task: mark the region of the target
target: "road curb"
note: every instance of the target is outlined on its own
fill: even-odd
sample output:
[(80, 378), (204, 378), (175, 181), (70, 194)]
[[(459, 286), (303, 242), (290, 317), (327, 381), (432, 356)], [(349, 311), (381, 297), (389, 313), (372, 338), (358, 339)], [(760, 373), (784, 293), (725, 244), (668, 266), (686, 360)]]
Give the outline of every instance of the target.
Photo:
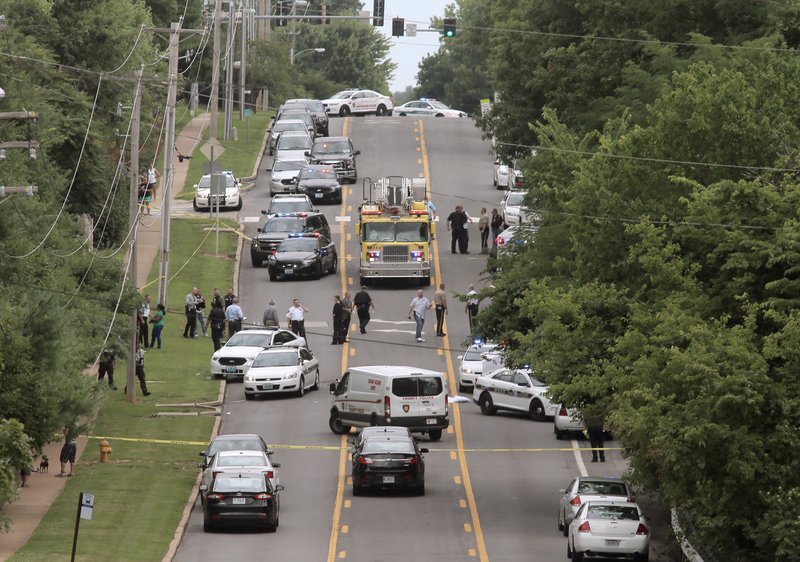
[(270, 133), (266, 130), (263, 138), (259, 152), (252, 174), (248, 177), (243, 179), (248, 181), (252, 180), (256, 180), (258, 175), (258, 171), (261, 166), (265, 153), (266, 147)]

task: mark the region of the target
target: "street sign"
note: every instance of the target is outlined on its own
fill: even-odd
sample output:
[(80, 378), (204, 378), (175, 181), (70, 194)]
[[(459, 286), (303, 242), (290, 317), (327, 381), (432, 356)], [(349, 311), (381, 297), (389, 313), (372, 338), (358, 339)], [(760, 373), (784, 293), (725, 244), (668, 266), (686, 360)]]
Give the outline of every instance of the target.
[(244, 112), (244, 116), (246, 117), (250, 117), (254, 114), (254, 110), (251, 108), (245, 108)]
[(405, 26), (405, 36), (410, 37), (416, 37), (417, 31), (417, 24), (413, 23), (406, 23)]
[(93, 511), (94, 503), (95, 499), (93, 494), (83, 493), (81, 495), (81, 499), (80, 518), (86, 520), (91, 520)]

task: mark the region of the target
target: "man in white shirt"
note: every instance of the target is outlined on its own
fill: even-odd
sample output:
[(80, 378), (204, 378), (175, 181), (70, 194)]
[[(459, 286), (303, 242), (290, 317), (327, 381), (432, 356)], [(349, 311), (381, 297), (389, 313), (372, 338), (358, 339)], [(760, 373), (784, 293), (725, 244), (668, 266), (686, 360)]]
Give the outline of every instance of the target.
[(431, 302), (424, 296), (424, 292), (422, 290), (418, 290), (417, 295), (411, 302), (407, 318), (412, 319), (412, 314), (416, 324), (416, 342), (422, 342), (426, 341), (422, 337), (422, 331), (427, 311), (432, 307)]
[(139, 309), (139, 338), (142, 344), (142, 347), (145, 348), (149, 346), (149, 328), (148, 323), (150, 314), (151, 296), (148, 294), (144, 296)]
[(293, 299), (293, 305), (288, 310), (286, 316), (288, 320), (288, 328), (295, 334), (306, 339), (306, 335), (304, 325), (304, 315), (309, 309), (302, 305), (298, 299)]
[(196, 314), (197, 294), (199, 294), (199, 290), (197, 287), (193, 287), (190, 293), (188, 293), (185, 299), (185, 309), (186, 323), (183, 335), (184, 338), (192, 338), (196, 337)]
[(466, 296), (466, 301), (465, 312), (467, 313), (469, 322), (470, 334), (474, 334), (474, 320), (478, 313), (479, 307), (479, 300), (478, 293), (475, 289), (473, 284), (469, 284), (469, 290)]
[(225, 313), (226, 319), (228, 322), (229, 338), (242, 329), (242, 323), (244, 318), (242, 309), (240, 308), (238, 298), (233, 298), (231, 305), (226, 308)]

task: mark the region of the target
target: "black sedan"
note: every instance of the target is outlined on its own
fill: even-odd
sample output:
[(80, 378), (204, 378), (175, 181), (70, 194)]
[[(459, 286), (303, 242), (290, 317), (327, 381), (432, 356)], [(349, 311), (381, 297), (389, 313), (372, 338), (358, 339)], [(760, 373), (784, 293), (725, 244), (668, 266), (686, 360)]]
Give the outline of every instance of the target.
[(335, 246), (329, 239), (320, 235), (292, 235), (281, 243), (276, 250), (269, 258), (268, 263), (269, 277), (272, 282), (281, 276), (285, 279), (303, 276), (312, 276), (318, 279), (322, 276), (323, 272), (336, 273), (338, 265), (338, 258)]
[(303, 168), (295, 179), (298, 193), (306, 194), (313, 202), (329, 202), (341, 204), (342, 200), (342, 187), (337, 177), (336, 171), (332, 167), (321, 165), (311, 165)]
[(419, 448), (410, 435), (394, 434), (388, 434), (371, 437), (357, 444), (353, 451), (352, 460), (352, 473), (353, 495), (358, 496), (367, 488), (377, 489), (392, 488), (410, 489), (421, 495), (425, 495), (425, 468), (422, 454), (429, 451), (425, 448)]
[(205, 497), (203, 532), (209, 532), (224, 524), (249, 523), (265, 527), (268, 531), (275, 532), (279, 524), (279, 511), (280, 505), (279, 494), (283, 489), (282, 485), (272, 487), (268, 479), (261, 472), (235, 474), (220, 473), (211, 483)]

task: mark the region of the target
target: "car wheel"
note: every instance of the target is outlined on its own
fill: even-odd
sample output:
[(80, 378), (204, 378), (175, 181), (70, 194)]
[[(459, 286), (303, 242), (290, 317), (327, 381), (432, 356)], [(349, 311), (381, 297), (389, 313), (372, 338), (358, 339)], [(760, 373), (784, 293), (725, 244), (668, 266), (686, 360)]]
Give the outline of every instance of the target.
[(534, 399), (531, 404), (529, 413), (532, 420), (537, 421), (544, 421), (546, 417), (544, 407), (540, 400)]
[(235, 208), (236, 211), (240, 211), (242, 209), (243, 205), (241, 197), (240, 197), (237, 205)]
[(442, 435), (442, 431), (441, 429), (438, 429), (434, 430), (430, 430), (428, 431), (428, 435), (431, 441), (438, 441), (441, 439)]
[(431, 278), (429, 276), (427, 277), (422, 277), (419, 282), (421, 286), (430, 286), (431, 282)]
[(251, 262), (254, 268), (259, 268), (262, 266), (263, 262), (262, 260), (257, 258), (253, 256), (251, 256)]
[(557, 522), (558, 530), (560, 531), (564, 531), (565, 527), (561, 517), (561, 512), (559, 511), (557, 518)]
[(336, 253), (334, 251), (333, 256), (332, 264), (328, 271), (331, 274), (335, 274), (337, 271), (338, 261), (338, 257)]
[(496, 409), (493, 405), (492, 397), (487, 393), (483, 393), (480, 397), (479, 402), (481, 413), (485, 415), (493, 415), (496, 413)]
[(554, 428), (554, 432), (557, 440), (560, 440), (564, 439), (565, 435), (565, 432), (556, 428)]
[(277, 530), (278, 524), (277, 519), (275, 524), (271, 524), (267, 523), (266, 526), (266, 531), (270, 533), (275, 533)]
[(468, 388), (463, 384), (459, 382), (458, 387), (458, 392), (466, 392), (466, 388)]
[(213, 373), (213, 377), (218, 380), (223, 378), (223, 374), (219, 373)]
[(246, 400), (251, 401), (249, 400), (254, 400), (255, 396), (254, 394), (245, 393), (245, 395), (244, 395)]
[(416, 489), (417, 495), (421, 496), (425, 496), (425, 484), (424, 479), (417, 487)]
[(572, 551), (569, 544), (569, 540), (567, 543), (567, 557), (568, 559), (572, 559)]
[(204, 514), (203, 525), (203, 531), (207, 533), (212, 531), (214, 530), (214, 526), (213, 524), (208, 517)]
[(404, 112), (400, 112), (398, 115), (404, 117), (408, 115)]
[(305, 383), (304, 376), (301, 376), (299, 382), (299, 386), (297, 392), (296, 390), (296, 395), (299, 397), (303, 397), (305, 393)]
[(363, 286), (368, 286), (370, 283), (368, 278), (363, 276), (360, 276), (359, 280), (359, 284)]
[(363, 495), (363, 488), (360, 486), (355, 484), (355, 481), (353, 484), (352, 492), (353, 496), (359, 496)]
[(350, 426), (344, 424), (337, 413), (332, 413), (329, 422), (329, 426), (331, 430), (334, 434), (347, 434), (350, 430)]
[(339, 112), (339, 116), (342, 117), (346, 117), (350, 115), (351, 114), (351, 110), (350, 109), (347, 105), (344, 105), (340, 108)]
[(315, 375), (315, 380), (313, 385), (310, 390), (318, 391), (320, 387), (320, 376), (318, 368)]
[(323, 275), (323, 269), (322, 265), (321, 260), (317, 263), (316, 267), (314, 275), (313, 274), (314, 279), (321, 279)]
[(573, 562), (581, 562), (585, 559), (583, 553), (580, 553), (573, 550), (572, 554), (572, 558)]
[(438, 118), (440, 117), (444, 117), (444, 115), (440, 113), (438, 113), (434, 116)]
[(270, 268), (269, 273), (269, 277), (270, 281), (276, 281), (277, 277), (277, 273), (272, 270), (272, 268)]
[(383, 116), (387, 115), (388, 112), (386, 106), (382, 104), (381, 104), (377, 107), (376, 112), (376, 116)]
[(199, 212), (200, 210), (197, 204), (196, 199), (193, 199), (193, 209), (195, 212)]

